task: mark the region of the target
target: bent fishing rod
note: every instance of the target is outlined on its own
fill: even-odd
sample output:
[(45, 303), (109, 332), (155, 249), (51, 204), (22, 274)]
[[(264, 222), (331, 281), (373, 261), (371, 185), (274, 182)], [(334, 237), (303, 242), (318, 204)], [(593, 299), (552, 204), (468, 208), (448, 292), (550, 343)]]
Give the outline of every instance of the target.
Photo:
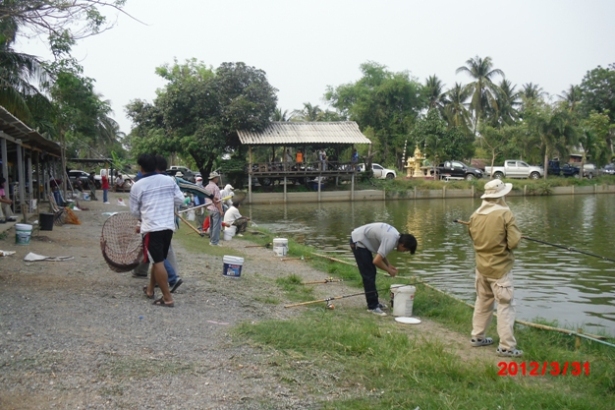
[[(615, 259), (610, 258), (600, 255), (570, 247), (562, 245), (551, 243), (537, 239), (526, 236), (521, 236), (522, 240), (523, 239), (547, 245), (566, 250), (572, 252), (576, 252), (608, 261), (615, 262)], [(453, 222), (465, 225), (469, 225), (469, 222), (456, 219)]]

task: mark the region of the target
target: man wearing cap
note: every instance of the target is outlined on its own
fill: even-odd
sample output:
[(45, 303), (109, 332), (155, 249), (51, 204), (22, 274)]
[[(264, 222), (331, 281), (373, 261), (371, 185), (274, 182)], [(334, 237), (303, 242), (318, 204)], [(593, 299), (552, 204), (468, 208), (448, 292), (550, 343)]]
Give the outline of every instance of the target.
[(515, 320), (515, 305), (512, 267), (514, 262), (514, 256), (512, 250), (516, 248), (521, 238), (521, 233), (516, 224), (515, 217), (503, 198), (512, 190), (512, 183), (505, 183), (496, 179), (485, 184), (485, 193), (480, 197), (484, 200), (481, 205), (472, 215), (469, 222), (469, 233), (473, 241), (476, 260), (476, 274), (475, 285), (477, 296), (474, 309), (471, 345), (476, 347), (492, 345), (493, 339), (484, 335), (493, 315), (494, 302), (497, 302), (497, 331), (500, 338), (499, 345), (496, 351), (498, 356), (507, 357), (519, 357), (524, 353), (516, 348), (516, 340), (513, 334), (513, 328)]
[(218, 187), (219, 175), (217, 172), (214, 171), (209, 174), (209, 182), (205, 189), (213, 195), (213, 200), (206, 197), (205, 202), (211, 219), (210, 232), (210, 245), (215, 246), (223, 246), (219, 243), (220, 237), (221, 223), (223, 212), (220, 188)]

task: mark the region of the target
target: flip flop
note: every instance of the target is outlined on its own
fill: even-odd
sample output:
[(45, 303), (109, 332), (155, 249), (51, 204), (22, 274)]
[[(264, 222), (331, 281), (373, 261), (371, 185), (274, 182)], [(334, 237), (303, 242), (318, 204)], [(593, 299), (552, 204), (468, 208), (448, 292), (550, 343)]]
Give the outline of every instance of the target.
[(145, 295), (148, 299), (154, 299), (154, 294), (149, 295), (147, 292), (147, 286), (144, 286), (143, 289), (143, 291)]
[(165, 302), (163, 298), (161, 297), (153, 302), (154, 305), (158, 306), (162, 306), (171, 308), (174, 307), (174, 302)]

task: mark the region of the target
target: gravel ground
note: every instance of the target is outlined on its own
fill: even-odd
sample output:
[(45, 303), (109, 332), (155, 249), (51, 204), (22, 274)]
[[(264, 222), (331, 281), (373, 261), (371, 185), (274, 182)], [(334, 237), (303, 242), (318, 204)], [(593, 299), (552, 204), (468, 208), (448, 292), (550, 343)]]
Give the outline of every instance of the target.
[[(283, 370), (276, 365), (276, 352), (233, 341), (228, 333), (229, 329), (240, 322), (287, 318), (300, 313), (300, 309), (283, 309), (284, 297), (274, 284), (275, 279), (294, 272), (306, 280), (322, 279), (328, 276), (297, 260), (282, 262), (269, 249), (245, 247), (249, 242), (238, 238), (224, 244), (246, 255), (242, 277), (236, 280), (222, 276), (222, 257), (203, 254), (189, 253), (175, 242), (181, 276), (185, 282), (174, 296), (176, 306), (172, 309), (154, 306), (141, 292), (146, 280), (133, 278), (130, 273), (110, 272), (100, 254), (99, 239), (105, 211), (127, 211), (116, 203), (119, 196), (127, 202), (127, 194), (111, 194), (111, 205), (103, 205), (100, 201), (82, 203), (90, 209), (78, 213), (82, 225), (54, 226), (53, 231), (35, 231), (28, 246), (15, 246), (13, 230), (0, 243), (0, 250), (17, 250), (15, 255), (0, 259), (0, 409), (315, 409), (322, 400), (335, 398), (350, 392), (322, 391), (315, 397), (298, 383), (281, 383)], [(425, 320), (421, 327), (412, 327), (412, 331), (448, 340), (453, 349), (460, 349), (459, 336)], [(62, 262), (24, 262), (23, 257), (29, 252), (50, 256), (69, 255), (75, 259)], [(331, 284), (317, 289), (316, 298), (358, 291), (343, 284)], [(344, 300), (345, 307), (364, 311), (362, 298)], [(268, 303), (265, 298), (280, 300), (278, 304)], [(302, 363), (297, 362), (295, 371), (301, 371)], [(471, 350), (463, 348), (462, 355)]]

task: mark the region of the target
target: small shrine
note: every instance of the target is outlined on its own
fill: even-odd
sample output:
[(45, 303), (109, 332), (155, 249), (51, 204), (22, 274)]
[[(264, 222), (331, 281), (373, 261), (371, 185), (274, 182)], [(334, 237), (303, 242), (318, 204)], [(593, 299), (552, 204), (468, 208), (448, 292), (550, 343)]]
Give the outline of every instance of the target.
[(407, 170), (407, 178), (425, 178), (425, 175), (421, 167), (422, 163), (425, 158), (418, 147), (416, 146), (413, 157), (409, 157), (407, 160), (407, 164), (405, 167)]

